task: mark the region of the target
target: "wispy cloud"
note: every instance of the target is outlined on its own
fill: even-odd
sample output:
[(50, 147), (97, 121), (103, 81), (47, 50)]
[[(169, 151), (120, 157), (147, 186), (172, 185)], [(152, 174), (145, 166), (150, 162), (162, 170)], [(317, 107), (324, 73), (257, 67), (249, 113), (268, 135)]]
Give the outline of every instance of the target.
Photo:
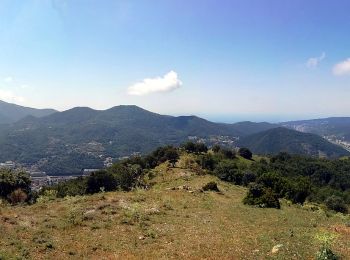
[(0, 100), (6, 101), (7, 102), (20, 103), (24, 102), (24, 98), (25, 97), (19, 96), (15, 94), (11, 91), (5, 90), (1, 90), (0, 88)]
[(164, 75), (163, 77), (149, 78), (144, 79), (142, 82), (139, 82), (133, 85), (128, 88), (128, 94), (131, 95), (135, 95), (139, 96), (160, 92), (169, 92), (174, 90), (182, 86), (182, 82), (179, 80), (177, 72), (171, 71), (170, 72)]
[(333, 74), (337, 76), (348, 75), (350, 75), (350, 58), (347, 59), (337, 64), (333, 67)]
[(11, 77), (7, 77), (3, 79), (5, 80), (4, 81), (8, 83), (13, 82), (13, 78)]
[(319, 57), (315, 57), (309, 58), (306, 64), (307, 67), (310, 68), (316, 68), (322, 60), (324, 60), (326, 56), (325, 52), (323, 52)]

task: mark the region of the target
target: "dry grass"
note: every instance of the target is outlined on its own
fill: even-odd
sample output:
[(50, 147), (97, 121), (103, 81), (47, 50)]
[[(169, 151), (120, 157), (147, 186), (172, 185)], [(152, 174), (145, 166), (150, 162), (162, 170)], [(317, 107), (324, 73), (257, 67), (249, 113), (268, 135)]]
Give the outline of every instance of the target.
[[(0, 211), (0, 230), (3, 235), (0, 241), (0, 259), (70, 259), (204, 259), (313, 259), (322, 242), (317, 238), (325, 234), (333, 238), (332, 250), (346, 258), (350, 258), (350, 228), (346, 224), (350, 220), (342, 215), (330, 215), (319, 209), (290, 205), (283, 201), (281, 210), (252, 208), (241, 203), (246, 191), (244, 188), (221, 182), (209, 175), (200, 176), (190, 171), (179, 168), (173, 169), (163, 165), (156, 169), (155, 177), (151, 180), (156, 184), (148, 191), (142, 190), (126, 193), (122, 192), (104, 193), (91, 196), (60, 199), (36, 204), (31, 206), (2, 207)], [(200, 188), (209, 181), (216, 181), (222, 193), (208, 192), (199, 192)], [(274, 245), (283, 244), (274, 255), (271, 251)]]

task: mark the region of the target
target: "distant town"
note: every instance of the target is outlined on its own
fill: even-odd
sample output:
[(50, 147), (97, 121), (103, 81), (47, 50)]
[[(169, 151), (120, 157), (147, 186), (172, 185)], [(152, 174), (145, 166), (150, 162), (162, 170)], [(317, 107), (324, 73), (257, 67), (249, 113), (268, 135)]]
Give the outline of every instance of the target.
[[(53, 175), (49, 175), (45, 172), (38, 170), (35, 165), (29, 167), (12, 161), (8, 161), (0, 163), (0, 169), (22, 170), (28, 173), (31, 179), (31, 186), (32, 190), (36, 190), (36, 191), (40, 190), (43, 186), (49, 186), (53, 185), (83, 176), (87, 176), (94, 172), (101, 170), (102, 169), (82, 169), (80, 174), (64, 175), (57, 176)], [(104, 162), (104, 168), (108, 168), (108, 167), (112, 166), (114, 158), (108, 157)], [(129, 157), (121, 157), (116, 159), (119, 160), (127, 158)]]
[[(39, 191), (42, 187), (56, 185), (56, 184), (80, 177), (88, 176), (94, 172), (107, 168), (113, 165), (113, 161), (114, 162), (127, 159), (134, 156), (138, 156), (142, 155), (138, 152), (134, 152), (129, 155), (115, 158), (109, 157), (105, 158), (103, 164), (103, 168), (99, 169), (95, 169), (83, 168), (80, 173), (60, 175), (51, 175), (43, 171), (41, 171), (37, 165), (25, 165), (12, 161), (8, 161), (0, 163), (0, 169), (22, 170), (28, 173), (31, 179), (31, 186), (32, 190)], [(209, 147), (217, 144), (223, 146), (223, 147), (236, 148), (235, 144), (239, 139), (238, 137), (222, 136), (210, 136), (206, 138), (195, 136), (188, 136), (188, 140), (193, 142), (200, 143), (206, 143)], [(89, 153), (91, 151), (84, 151)]]

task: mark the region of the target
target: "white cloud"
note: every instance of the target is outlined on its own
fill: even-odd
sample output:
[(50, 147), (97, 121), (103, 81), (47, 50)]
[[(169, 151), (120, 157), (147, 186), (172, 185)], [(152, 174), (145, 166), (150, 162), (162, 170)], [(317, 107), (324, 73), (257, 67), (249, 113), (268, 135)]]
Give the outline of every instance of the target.
[(307, 67), (310, 68), (316, 68), (322, 60), (324, 60), (326, 56), (325, 52), (324, 52), (320, 55), (322, 56), (317, 57), (313, 57), (309, 59), (308, 60), (306, 64)]
[(3, 80), (8, 83), (13, 82), (13, 78), (11, 77), (7, 77)]
[(12, 91), (5, 90), (1, 90), (0, 88), (0, 100), (6, 101), (7, 102), (20, 103), (24, 102), (25, 99), (23, 97), (15, 95)]
[(350, 58), (348, 58), (348, 59), (337, 64), (333, 67), (333, 74), (338, 76), (345, 75), (350, 75)]
[(169, 92), (174, 90), (182, 86), (182, 82), (180, 81), (176, 72), (172, 71), (170, 71), (170, 72), (163, 76), (164, 77), (148, 78), (144, 79), (142, 82), (139, 82), (133, 85), (128, 88), (128, 94), (131, 95), (135, 95), (139, 96), (160, 92)]

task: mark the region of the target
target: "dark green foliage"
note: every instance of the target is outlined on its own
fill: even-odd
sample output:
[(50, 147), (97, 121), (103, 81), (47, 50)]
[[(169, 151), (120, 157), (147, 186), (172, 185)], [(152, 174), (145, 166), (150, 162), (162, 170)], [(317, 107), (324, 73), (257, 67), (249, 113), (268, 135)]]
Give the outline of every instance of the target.
[(232, 159), (236, 158), (235, 153), (235, 152), (229, 149), (221, 148), (219, 152), (225, 159)]
[(247, 171), (243, 173), (242, 182), (242, 183), (244, 186), (248, 186), (250, 183), (255, 182), (257, 177), (255, 173), (250, 171)]
[(56, 190), (57, 192), (57, 197), (62, 198), (68, 196), (74, 196), (83, 195), (87, 194), (87, 185), (88, 177), (84, 178), (83, 177), (79, 177), (79, 178), (60, 183), (56, 185), (49, 187), (44, 188), (40, 193), (43, 194), (45, 193), (45, 190)]
[(132, 189), (138, 185), (140, 180), (143, 173), (143, 170), (141, 166), (137, 164), (130, 165), (120, 164), (116, 164), (107, 170), (107, 172), (113, 175), (120, 189), (128, 191)]
[(336, 211), (336, 212), (347, 213), (347, 207), (344, 201), (341, 197), (333, 195), (329, 197), (325, 200), (325, 203), (328, 209)]
[(193, 142), (189, 142), (191, 141), (184, 143), (182, 146), (182, 147), (186, 152), (191, 153), (195, 153), (196, 149), (196, 144)]
[(212, 151), (215, 153), (218, 153), (219, 152), (221, 148), (220, 145), (215, 145), (212, 147)]
[(161, 163), (166, 162), (164, 161), (169, 161), (172, 165), (174, 167), (179, 158), (179, 154), (178, 149), (172, 146), (163, 146), (165, 147), (160, 147), (155, 150), (151, 155), (145, 157), (145, 159), (150, 160), (154, 160), (149, 163), (149, 165), (156, 166)]
[(279, 209), (280, 208), (280, 204), (278, 199), (278, 195), (270, 188), (268, 188), (261, 184), (252, 183), (250, 186), (247, 194), (243, 201), (245, 203), (243, 204), (254, 205), (264, 208), (275, 208)]
[(239, 149), (239, 155), (244, 158), (250, 160), (252, 159), (252, 152), (247, 148), (243, 147)]
[(335, 254), (328, 246), (323, 246), (317, 254), (316, 256), (316, 260), (338, 260), (341, 258)]
[(287, 180), (280, 175), (280, 174), (273, 172), (267, 172), (258, 177), (257, 182), (258, 183), (262, 184), (265, 187), (267, 187), (274, 191), (279, 197), (283, 197), (288, 191), (289, 187), (288, 186)]
[(202, 187), (202, 190), (205, 191), (214, 191), (218, 192), (220, 191), (218, 187), (216, 182), (210, 182), (208, 183)]
[(189, 153), (195, 153), (197, 154), (202, 153), (206, 153), (208, 150), (207, 146), (203, 143), (197, 143), (191, 142), (189, 141), (182, 145), (183, 149)]
[(257, 183), (261, 184), (265, 187), (269, 188), (280, 198), (286, 198), (290, 200), (295, 203), (303, 204), (310, 193), (311, 190), (309, 181), (305, 178), (302, 177), (290, 178), (285, 177), (275, 172), (267, 172), (258, 177)]
[(87, 181), (87, 187), (86, 192), (92, 194), (100, 192), (101, 190), (106, 191), (112, 191), (117, 189), (118, 185), (117, 181), (114, 175), (108, 172), (104, 171), (93, 172), (88, 178)]
[(310, 182), (307, 178), (303, 177), (297, 177), (289, 181), (288, 186), (289, 189), (285, 197), (289, 199), (294, 203), (296, 203), (303, 204), (311, 193), (311, 184)]
[(49, 159), (41, 168), (44, 171), (53, 175), (64, 175), (79, 174), (83, 168), (88, 169), (99, 169), (103, 168), (103, 162), (97, 157), (91, 155), (73, 152), (69, 154)]
[(0, 198), (7, 199), (12, 192), (19, 189), (28, 195), (29, 193), (30, 195), (30, 185), (31, 183), (29, 175), (27, 173), (20, 171), (15, 171), (7, 169), (1, 169), (0, 172)]
[(212, 155), (210, 154), (206, 154), (198, 156), (197, 162), (202, 168), (203, 169), (210, 170), (210, 171), (214, 170), (217, 163), (218, 163), (218, 159)]
[(165, 147), (160, 147), (151, 154), (145, 157), (135, 156), (117, 163), (113, 164), (114, 165), (106, 170), (98, 171), (87, 177), (82, 177), (75, 179), (49, 187), (43, 189), (42, 194), (44, 194), (45, 190), (56, 190), (58, 197), (72, 196), (97, 193), (103, 191), (113, 191), (118, 189), (122, 190), (129, 191), (138, 186), (142, 186), (142, 178), (147, 170), (155, 167), (161, 163), (168, 160), (172, 163), (175, 163), (179, 157), (177, 149), (171, 146), (167, 146)]
[(317, 157), (319, 158), (320, 152), (328, 157), (337, 158), (343, 156), (349, 155), (350, 153), (341, 147), (331, 143), (319, 136), (314, 134), (304, 133), (281, 127), (272, 129), (241, 138), (239, 141), (238, 146), (247, 147), (253, 152), (257, 154), (276, 154), (283, 151), (292, 154), (307, 155)]
[(238, 168), (237, 164), (236, 163), (232, 161), (227, 160), (219, 163), (216, 167), (214, 171), (214, 175), (215, 175), (222, 180), (226, 181), (231, 182), (237, 185), (241, 185), (242, 183), (243, 175)]
[[(42, 118), (28, 117), (12, 125), (1, 127), (0, 136), (0, 145), (2, 149), (0, 155), (0, 161), (12, 160), (21, 163), (34, 164), (41, 160), (40, 169), (50, 174), (59, 175), (71, 174), (83, 168), (101, 168), (101, 161), (104, 161), (99, 156), (116, 158), (129, 155), (135, 152), (148, 153), (156, 148), (167, 144), (178, 145), (188, 140), (188, 136), (204, 137), (224, 135), (232, 138), (245, 135), (247, 131), (240, 131), (241, 125), (237, 124), (223, 124), (213, 123), (194, 116), (178, 117), (164, 116), (147, 111), (135, 106), (119, 106), (103, 111), (99, 111), (88, 108), (75, 108), (62, 112), (58, 112)], [(262, 127), (255, 123), (249, 123), (251, 130), (256, 133), (262, 129), (276, 127), (265, 123)], [(197, 152), (202, 153), (206, 152), (206, 146), (202, 144), (197, 146)]]
[(176, 148), (169, 148), (165, 153), (165, 157), (169, 162), (170, 163), (172, 164), (172, 167), (175, 167), (175, 165), (179, 158), (179, 154)]

